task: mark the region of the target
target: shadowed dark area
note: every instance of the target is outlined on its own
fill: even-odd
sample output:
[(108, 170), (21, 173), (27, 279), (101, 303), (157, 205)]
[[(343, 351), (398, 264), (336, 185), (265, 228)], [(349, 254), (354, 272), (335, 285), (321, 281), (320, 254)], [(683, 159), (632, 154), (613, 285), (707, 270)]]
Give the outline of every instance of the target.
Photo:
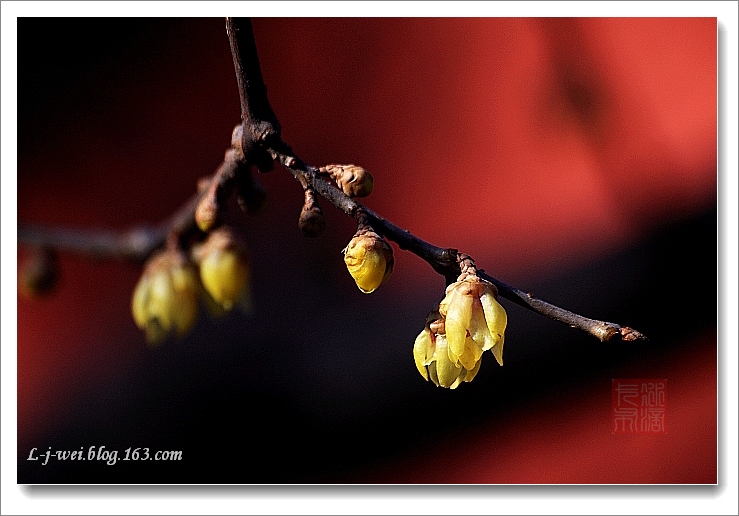
[[(95, 397), (71, 405), (65, 412), (68, 423), (44, 440), (52, 449), (88, 451), (89, 443), (105, 443), (106, 448), (120, 450), (145, 445), (153, 450), (183, 450), (183, 462), (120, 462), (107, 468), (100, 462), (57, 463), (43, 468), (29, 461), (19, 461), (19, 481), (26, 483), (308, 483), (364, 481), (361, 471), (396, 455), (410, 454), (466, 427), (515, 417), (516, 409), (533, 399), (545, 400), (560, 393), (586, 392), (616, 370), (656, 370), (664, 360), (688, 353), (716, 353), (713, 345), (689, 349), (689, 341), (715, 327), (715, 275), (701, 250), (715, 247), (716, 212), (709, 212), (658, 231), (641, 245), (533, 287), (533, 291), (548, 300), (567, 295), (570, 307), (629, 322), (654, 338), (647, 343), (604, 345), (590, 337), (506, 303), (511, 318), (505, 368), (486, 360), (479, 378), (455, 391), (440, 390), (421, 380), (407, 359), (411, 343), (401, 347), (392, 336), (410, 333), (406, 326), (419, 317), (391, 304), (367, 314), (367, 324), (379, 332), (376, 342), (395, 374), (381, 373), (375, 384), (363, 350), (346, 346), (339, 332), (321, 335), (312, 315), (338, 309), (328, 297), (314, 299), (310, 310), (292, 319), (293, 325), (279, 336), (272, 335), (256, 321), (234, 317), (215, 326), (204, 322), (185, 341), (163, 349), (125, 378), (98, 386)], [(366, 384), (357, 383), (328, 358), (332, 349), (355, 367), (369, 368)], [(683, 270), (693, 270), (690, 279), (689, 312), (664, 303), (664, 299), (679, 300), (687, 295)], [(336, 376), (331, 389), (310, 382), (317, 377), (313, 367), (322, 369), (317, 375)], [(279, 301), (267, 299), (257, 312), (279, 310)], [(673, 253), (687, 240), (695, 252)], [(324, 361), (307, 357), (315, 345)], [(288, 289), (291, 277), (271, 288)]]

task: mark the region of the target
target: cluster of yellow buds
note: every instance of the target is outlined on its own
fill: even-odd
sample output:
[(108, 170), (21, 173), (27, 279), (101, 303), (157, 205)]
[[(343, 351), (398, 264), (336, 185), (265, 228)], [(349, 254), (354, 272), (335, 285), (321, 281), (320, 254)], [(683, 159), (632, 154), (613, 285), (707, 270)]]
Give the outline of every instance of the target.
[(205, 242), (196, 246), (192, 253), (197, 268), (181, 250), (169, 248), (158, 252), (148, 259), (141, 277), (133, 292), (132, 301), (132, 313), (136, 325), (144, 331), (148, 342), (152, 344), (159, 344), (171, 335), (181, 337), (191, 330), (197, 319), (199, 297), (203, 299), (213, 315), (218, 315), (239, 305), (248, 312), (250, 300), (249, 291), (249, 268), (245, 246), (234, 231), (224, 226), (211, 232)]
[(393, 269), (394, 261), (392, 249), (383, 238), (367, 225), (360, 224), (358, 231), (344, 250), (344, 260), (348, 270), (360, 290), (365, 293), (371, 293), (389, 278)]
[(462, 382), (470, 382), (479, 370), (482, 356), (484, 351), (490, 350), (499, 364), (503, 365), (502, 357), (507, 315), (504, 309), (497, 301), (497, 290), (494, 285), (477, 277), (474, 272), (463, 272), (456, 282), (447, 287), (445, 296), (435, 311), (429, 314), (424, 328), (415, 341), (413, 353), (416, 366), (423, 377), (442, 387), (454, 389)]

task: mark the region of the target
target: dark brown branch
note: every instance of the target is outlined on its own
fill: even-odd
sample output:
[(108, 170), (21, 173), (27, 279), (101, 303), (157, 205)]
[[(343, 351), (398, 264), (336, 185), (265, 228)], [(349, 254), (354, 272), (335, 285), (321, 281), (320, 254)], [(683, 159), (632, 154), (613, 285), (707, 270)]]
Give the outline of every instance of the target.
[(41, 227), (41, 226), (19, 224), (18, 231), (18, 243), (33, 247), (50, 248), (62, 251), (77, 253), (104, 259), (128, 259), (137, 261), (149, 255), (152, 250), (164, 243), (165, 235), (159, 233), (155, 228), (147, 229), (140, 228), (121, 233), (107, 230), (89, 231)]
[(591, 319), (569, 311), (537, 298), (490, 276), (482, 271), (478, 271), (478, 276), (491, 282), (497, 287), (499, 295), (523, 307), (586, 332), (605, 342), (619, 336), (623, 341), (647, 340), (646, 336), (631, 328), (622, 326), (612, 323)]
[[(385, 219), (346, 195), (333, 184), (318, 175), (318, 169), (305, 163), (276, 134), (268, 141), (263, 139), (258, 143), (265, 148), (273, 158), (287, 168), (305, 189), (307, 184), (341, 211), (354, 218), (359, 210), (366, 215), (375, 231), (398, 244), (401, 249), (409, 251), (423, 259), (437, 272), (446, 278), (447, 282), (452, 281), (460, 272), (455, 249), (438, 247), (423, 240)], [(501, 296), (535, 312), (589, 333), (602, 341), (607, 341), (617, 336), (626, 341), (639, 339), (646, 340), (644, 335), (630, 328), (611, 323), (590, 319), (533, 297), (484, 273), (484, 278), (496, 285)], [(234, 38), (229, 36), (231, 43), (238, 81), (244, 69), (238, 61), (241, 54), (250, 56), (249, 66), (256, 67), (250, 73), (253, 78), (262, 78), (250, 20), (236, 21), (229, 19), (230, 27), (237, 24), (253, 37), (247, 38)], [(251, 90), (242, 88), (242, 83), (238, 82), (243, 105), (252, 106), (259, 98), (250, 97)], [(266, 103), (266, 88), (256, 88), (257, 93), (264, 93)]]
[[(291, 151), (290, 147), (279, 141), (280, 149), (269, 149), (274, 158), (279, 162), (302, 184), (307, 183), (314, 188), (317, 193), (330, 202), (339, 210), (354, 218), (361, 211), (369, 220), (370, 224), (377, 233), (397, 243), (400, 248), (416, 255), (428, 263), (437, 272), (446, 277), (448, 282), (453, 281), (460, 273), (456, 249), (438, 247), (419, 238), (389, 221), (355, 200), (347, 196), (332, 183), (317, 174), (317, 169), (306, 164)], [(504, 283), (496, 278), (481, 272), (479, 276), (494, 284), (498, 289), (499, 295), (523, 307), (586, 332), (603, 341), (608, 341), (617, 336), (626, 341), (639, 339), (646, 340), (644, 335), (630, 328), (611, 323), (591, 319), (571, 312), (536, 298)]]
[(280, 125), (269, 103), (264, 82), (262, 76), (251, 21), (248, 19), (226, 18), (226, 29), (233, 59), (240, 99), (242, 126), (242, 146), (243, 154), (261, 170), (269, 170), (271, 163), (269, 157), (262, 152), (257, 151), (257, 142), (263, 143), (274, 138), (279, 138), (280, 132)]
[[(457, 249), (438, 247), (397, 226), (348, 196), (319, 173), (319, 169), (302, 161), (280, 137), (280, 126), (269, 104), (260, 67), (250, 20), (227, 18), (226, 25), (236, 73), (242, 112), (241, 147), (243, 154), (241, 165), (242, 175), (248, 173), (247, 163), (254, 163), (261, 170), (268, 170), (273, 160), (277, 161), (289, 171), (305, 190), (310, 190), (321, 196), (347, 215), (356, 218), (361, 212), (376, 232), (393, 241), (401, 248), (420, 257), (449, 282), (454, 281), (460, 272)], [(122, 234), (111, 232), (83, 232), (52, 230), (28, 226), (19, 226), (18, 242), (41, 247), (80, 252), (106, 258), (124, 258), (142, 260), (163, 245), (168, 236), (183, 234), (195, 227), (195, 208), (204, 195), (215, 195), (209, 183), (203, 186), (201, 193), (190, 200), (169, 219), (153, 229), (135, 229)], [(625, 341), (646, 340), (644, 335), (630, 328), (607, 322), (590, 319), (538, 299), (480, 271), (480, 276), (496, 285), (501, 296), (523, 307), (586, 332), (605, 342), (617, 337)], [(214, 178), (223, 190), (226, 184), (234, 184), (236, 170), (234, 162), (230, 168), (224, 162)]]
[(185, 234), (195, 228), (194, 212), (203, 193), (192, 197), (173, 214), (161, 223), (153, 227), (139, 226), (124, 232), (103, 229), (85, 231), (72, 229), (48, 228), (36, 225), (18, 224), (18, 243), (33, 247), (48, 248), (90, 256), (101, 259), (112, 259), (142, 262), (158, 249), (165, 245), (167, 238), (172, 235), (177, 236)]

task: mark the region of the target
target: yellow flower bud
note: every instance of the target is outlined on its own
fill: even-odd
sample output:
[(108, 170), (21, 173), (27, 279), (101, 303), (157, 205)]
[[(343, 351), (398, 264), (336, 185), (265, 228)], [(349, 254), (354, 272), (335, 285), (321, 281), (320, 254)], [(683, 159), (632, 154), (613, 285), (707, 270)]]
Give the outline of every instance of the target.
[(345, 264), (360, 290), (365, 293), (371, 293), (389, 278), (392, 272), (394, 261), (392, 249), (378, 234), (371, 230), (364, 229), (357, 232), (343, 252)]
[(153, 344), (158, 344), (172, 333), (180, 337), (187, 333), (194, 325), (197, 315), (197, 294), (199, 287), (195, 270), (183, 254), (177, 251), (165, 250), (157, 253), (150, 258), (134, 291), (132, 299), (132, 312), (135, 323), (141, 329), (145, 331), (147, 340)]
[(247, 253), (245, 245), (232, 229), (226, 227), (222, 227), (210, 233), (206, 241), (193, 254), (199, 265), (200, 277), (203, 287), (213, 300), (225, 310), (231, 310), (237, 303), (246, 309), (250, 303), (249, 289), (249, 269)]

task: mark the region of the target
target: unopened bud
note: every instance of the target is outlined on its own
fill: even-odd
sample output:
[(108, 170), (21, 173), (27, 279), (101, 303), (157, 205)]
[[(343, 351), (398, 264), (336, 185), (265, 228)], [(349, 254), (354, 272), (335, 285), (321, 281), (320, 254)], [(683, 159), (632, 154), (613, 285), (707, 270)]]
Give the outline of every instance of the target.
[(213, 300), (225, 310), (229, 310), (239, 303), (245, 310), (250, 302), (249, 293), (249, 272), (248, 255), (245, 243), (233, 229), (223, 226), (211, 232), (205, 242), (194, 251), (194, 256), (199, 265), (200, 277), (203, 287)]
[(171, 334), (181, 337), (193, 327), (197, 316), (197, 294), (199, 287), (195, 269), (187, 260), (183, 253), (173, 250), (164, 250), (157, 253), (148, 260), (141, 277), (134, 291), (132, 299), (132, 313), (136, 325), (145, 332), (147, 340), (152, 344), (158, 344)]
[(344, 260), (349, 271), (361, 291), (365, 293), (371, 293), (389, 278), (392, 272), (394, 261), (392, 249), (382, 237), (368, 227), (364, 227), (358, 231), (344, 250)]
[(322, 211), (315, 198), (313, 191), (310, 188), (305, 190), (305, 201), (301, 211), (298, 224), (301, 231), (304, 235), (311, 238), (315, 238), (321, 235), (325, 228), (325, 220)]
[(301, 212), (299, 220), (299, 227), (304, 236), (311, 238), (316, 238), (320, 236), (324, 230), (326, 223), (320, 207), (314, 206), (308, 209), (304, 206)]
[(231, 148), (236, 150), (237, 154), (240, 159), (244, 159), (244, 154), (242, 146), (242, 142), (243, 128), (241, 124), (237, 124), (234, 128), (232, 132), (231, 139)]
[(49, 294), (54, 288), (58, 281), (59, 273), (56, 253), (52, 250), (48, 249), (40, 249), (35, 251), (26, 261), (23, 265), (19, 277), (19, 289), (22, 294), (29, 299), (38, 298)]
[(374, 183), (372, 175), (362, 167), (353, 164), (347, 165), (330, 164), (320, 169), (320, 171), (327, 174), (335, 181), (337, 185), (347, 196), (354, 197), (366, 197), (372, 192)]
[(198, 204), (195, 211), (195, 220), (198, 227), (201, 231), (206, 232), (210, 231), (215, 226), (218, 221), (219, 215), (219, 205), (217, 200), (215, 184), (211, 183), (206, 192)]

